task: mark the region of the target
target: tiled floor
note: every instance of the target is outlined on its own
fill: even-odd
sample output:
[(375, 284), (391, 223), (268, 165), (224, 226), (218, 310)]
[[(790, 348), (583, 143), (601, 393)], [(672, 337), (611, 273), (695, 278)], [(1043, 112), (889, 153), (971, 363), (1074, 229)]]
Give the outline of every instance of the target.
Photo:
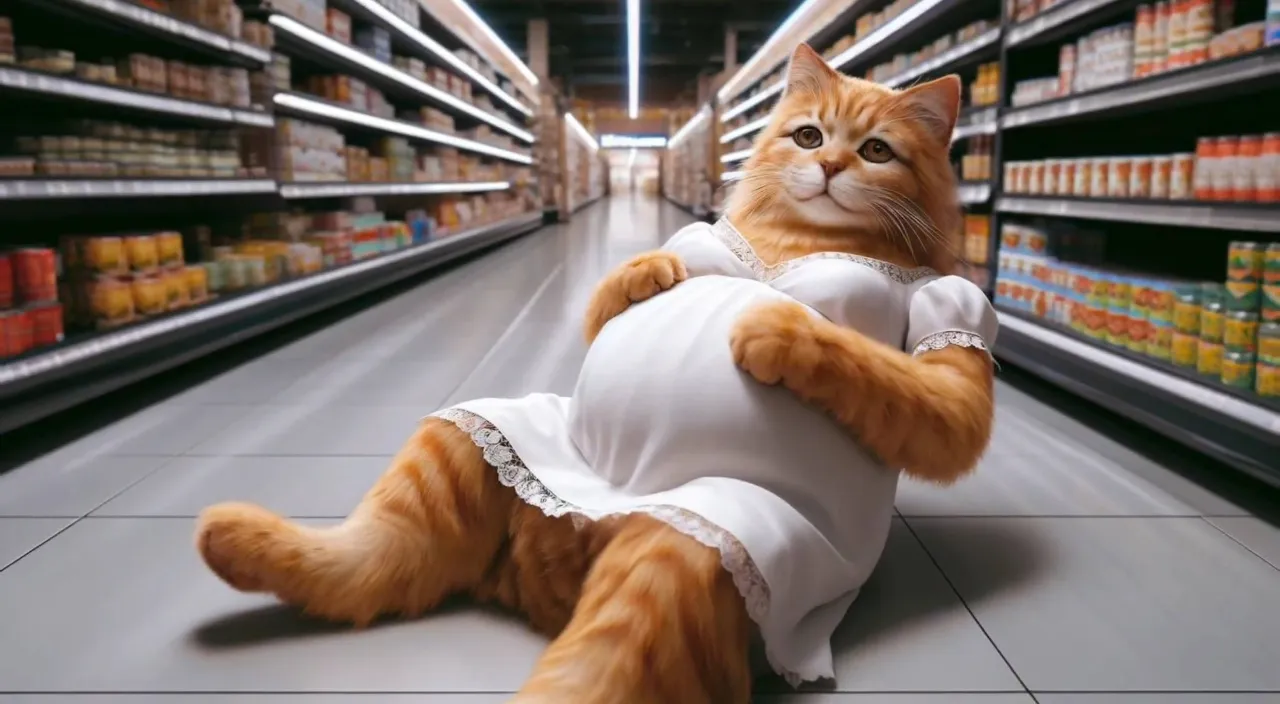
[[(0, 702), (89, 704), (267, 702), (278, 704), (402, 702), (490, 704), (516, 688), (544, 643), (511, 617), (465, 608), (358, 632), (312, 622), (263, 598), (235, 593), (210, 575), (191, 548), (192, 517), (206, 504), (231, 498), (255, 501), (306, 521), (333, 521), (351, 509), (420, 416), (443, 405), (470, 397), (569, 389), (582, 356), (578, 319), (595, 279), (621, 258), (654, 245), (689, 219), (666, 205), (618, 199), (581, 212), (569, 227), (549, 228), (363, 309), (152, 404), (38, 455), (19, 440), (0, 438), (0, 556)], [(767, 682), (760, 701), (817, 704), (1255, 704), (1280, 701), (1280, 532), (1250, 512), (1272, 503), (1258, 487), (1228, 483), (1226, 497), (1200, 486), (1224, 471), (1006, 370), (999, 390), (998, 435), (977, 477), (947, 491), (907, 483), (884, 559), (836, 637), (838, 679), (829, 691), (786, 695)]]

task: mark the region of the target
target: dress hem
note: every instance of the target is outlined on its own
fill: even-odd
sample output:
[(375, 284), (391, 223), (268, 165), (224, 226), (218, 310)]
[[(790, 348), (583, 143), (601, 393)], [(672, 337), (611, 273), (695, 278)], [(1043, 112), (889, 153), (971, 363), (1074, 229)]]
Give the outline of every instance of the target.
[[(457, 407), (430, 414), (454, 425), (469, 436), (475, 445), (481, 449), (486, 462), (495, 469), (500, 483), (513, 489), (519, 499), (552, 517), (570, 517), (578, 528), (586, 522), (612, 516), (643, 513), (662, 521), (679, 532), (720, 553), (722, 567), (729, 572), (744, 602), (749, 616), (762, 630), (767, 619), (771, 596), (769, 586), (741, 542), (729, 532), (693, 511), (672, 505), (641, 506), (627, 511), (593, 511), (566, 501), (547, 488), (524, 463), (501, 430), (482, 416)], [(797, 671), (781, 665), (766, 641), (765, 654), (771, 668), (794, 688), (805, 682), (833, 678), (834, 672)]]

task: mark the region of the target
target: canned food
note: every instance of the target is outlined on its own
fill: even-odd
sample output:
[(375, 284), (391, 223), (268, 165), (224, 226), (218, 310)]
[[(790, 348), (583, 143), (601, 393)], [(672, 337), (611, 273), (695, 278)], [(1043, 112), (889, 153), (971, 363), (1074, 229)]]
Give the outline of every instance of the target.
[(32, 346), (37, 347), (52, 345), (62, 341), (64, 336), (63, 315), (63, 307), (58, 303), (43, 303), (30, 306), (25, 309), (31, 321), (32, 333)]
[(1091, 160), (1091, 164), (1089, 196), (1096, 198), (1103, 198), (1107, 197), (1109, 192), (1108, 187), (1109, 168), (1110, 160), (1106, 158), (1096, 158)]
[(1280, 284), (1263, 284), (1261, 292), (1261, 319), (1269, 321), (1280, 321)]
[(1280, 364), (1280, 323), (1274, 322), (1266, 322), (1259, 325), (1257, 337), (1257, 345), (1258, 355), (1261, 360), (1274, 364)]
[(13, 268), (14, 286), (16, 294), (15, 301), (25, 303), (52, 302), (57, 300), (57, 261), (53, 250), (45, 248), (22, 248), (12, 252), (10, 256)]
[(1258, 201), (1258, 196), (1256, 175), (1259, 165), (1262, 160), (1263, 139), (1262, 135), (1247, 135), (1239, 138), (1238, 153), (1232, 171), (1232, 199), (1238, 201)]
[(1212, 301), (1223, 303), (1227, 296), (1224, 284), (1213, 282), (1205, 282), (1200, 285), (1200, 295), (1202, 304)]
[(1194, 194), (1193, 190), (1194, 176), (1196, 172), (1195, 155), (1187, 153), (1172, 154), (1172, 169), (1169, 190), (1169, 198), (1175, 200), (1190, 200)]
[(1219, 343), (1201, 339), (1198, 344), (1196, 368), (1198, 373), (1211, 377), (1220, 378), (1222, 370), (1224, 347)]
[(1201, 305), (1199, 291), (1184, 291), (1179, 293), (1174, 304), (1173, 316), (1174, 326), (1178, 332), (1191, 335), (1198, 335), (1200, 330)]
[(105, 236), (101, 237), (77, 237), (71, 239), (64, 251), (71, 259), (68, 263), (68, 268), (79, 269), (98, 274), (117, 274), (127, 271), (128, 265), (123, 242), (119, 237)]
[(164, 266), (180, 266), (184, 263), (182, 235), (175, 232), (163, 232), (155, 235), (159, 265)]
[(134, 317), (134, 300), (130, 282), (113, 279), (100, 279), (91, 285), (89, 294), (90, 304), (94, 317), (100, 325), (109, 327), (131, 321)]
[(1078, 197), (1088, 197), (1091, 191), (1092, 177), (1092, 161), (1089, 159), (1077, 159), (1075, 162), (1072, 185), (1072, 195)]
[(1212, 199), (1218, 201), (1230, 201), (1233, 195), (1234, 176), (1238, 162), (1239, 138), (1234, 136), (1224, 136), (1216, 138), (1214, 147), (1216, 154), (1211, 178), (1212, 188)]
[(1260, 360), (1257, 364), (1256, 371), (1255, 391), (1261, 396), (1272, 398), (1280, 396), (1280, 364), (1268, 362)]
[(1129, 188), (1132, 172), (1132, 160), (1127, 157), (1114, 157), (1109, 160), (1107, 180), (1107, 196), (1113, 198), (1124, 198), (1129, 196)]
[(181, 270), (186, 279), (186, 283), (189, 299), (193, 303), (198, 303), (203, 301), (208, 297), (209, 291), (207, 269), (200, 266), (188, 266)]
[(1231, 241), (1228, 248), (1228, 279), (1234, 281), (1261, 282), (1266, 264), (1266, 248), (1259, 242)]
[(1045, 164), (1044, 160), (1037, 160), (1030, 163), (1027, 192), (1034, 195), (1043, 194)]
[(1154, 161), (1152, 157), (1134, 157), (1131, 162), (1130, 178), (1128, 188), (1128, 196), (1132, 198), (1151, 198), (1151, 191)]
[(155, 236), (147, 235), (127, 236), (124, 241), (131, 270), (139, 272), (146, 272), (159, 267), (159, 252)]
[(1146, 353), (1148, 344), (1152, 332), (1148, 320), (1142, 315), (1141, 311), (1131, 309), (1128, 318), (1128, 325), (1125, 346), (1133, 352)]
[(1156, 199), (1168, 199), (1170, 195), (1170, 185), (1173, 167), (1173, 158), (1169, 156), (1158, 156), (1152, 158), (1151, 177), (1151, 185), (1149, 191), (1149, 197)]
[(1040, 192), (1045, 195), (1058, 195), (1059, 182), (1061, 171), (1061, 160), (1054, 159), (1050, 159), (1045, 162), (1043, 184)]
[(210, 262), (205, 262), (198, 266), (204, 271), (206, 279), (207, 289), (210, 293), (215, 293), (223, 290), (227, 288), (226, 277), (226, 261), (222, 260)]
[(1263, 256), (1264, 261), (1263, 266), (1262, 276), (1264, 283), (1271, 284), (1276, 284), (1280, 283), (1280, 243), (1272, 243), (1267, 246)]
[(1172, 353), (1174, 330), (1172, 324), (1166, 321), (1151, 322), (1148, 329), (1150, 335), (1145, 354), (1161, 360), (1167, 361), (1171, 359)]
[(139, 276), (132, 279), (132, 290), (135, 310), (141, 315), (157, 315), (163, 313), (167, 310), (168, 293), (166, 285), (161, 278), (154, 276)]
[(1153, 322), (1162, 323), (1168, 323), (1172, 326), (1174, 306), (1176, 298), (1173, 288), (1167, 284), (1160, 282), (1151, 283), (1149, 289), (1148, 316)]
[(1257, 193), (1257, 200), (1265, 202), (1273, 202), (1280, 201), (1280, 133), (1268, 133), (1263, 136), (1262, 154), (1255, 173)]
[(1130, 320), (1127, 308), (1113, 307), (1107, 309), (1106, 316), (1107, 327), (1106, 332), (1106, 342), (1116, 346), (1127, 347)]
[(223, 273), (225, 277), (224, 282), (225, 288), (232, 290), (244, 289), (247, 285), (247, 266), (246, 261), (243, 257), (233, 256), (223, 260)]
[(0, 251), (0, 310), (12, 307), (14, 304), (14, 275), (12, 261), (11, 257), (6, 253)]
[(253, 257), (244, 259), (247, 286), (256, 287), (265, 285), (268, 281), (265, 261), (259, 257)]
[(1243, 311), (1254, 312), (1260, 310), (1261, 298), (1261, 284), (1253, 281), (1226, 281), (1225, 286), (1227, 295), (1224, 301), (1225, 308), (1230, 311)]
[(1238, 351), (1226, 351), (1222, 357), (1220, 378), (1223, 384), (1234, 388), (1247, 389), (1253, 389), (1255, 382), (1254, 376), (1256, 364), (1254, 353)]
[(1216, 141), (1210, 137), (1202, 137), (1197, 140), (1194, 157), (1195, 161), (1194, 178), (1192, 182), (1193, 196), (1198, 200), (1207, 201), (1213, 199), (1213, 178), (1218, 165)]
[(1225, 311), (1222, 303), (1217, 301), (1202, 303), (1200, 320), (1201, 320), (1200, 334), (1201, 340), (1220, 344), (1223, 340), (1225, 321)]
[(14, 311), (0, 311), (0, 358), (16, 357), (30, 350), (33, 345), (33, 329), (29, 314), (21, 309)]
[(166, 291), (167, 310), (173, 310), (184, 307), (190, 303), (190, 296), (185, 272), (181, 270), (175, 270), (164, 273), (162, 277)]
[(1063, 196), (1070, 196), (1074, 193), (1075, 176), (1078, 160), (1074, 159), (1066, 159), (1061, 161), (1060, 166), (1060, 171), (1058, 175), (1058, 187), (1057, 194)]
[(1171, 360), (1173, 364), (1186, 368), (1192, 368), (1197, 366), (1199, 340), (1198, 336), (1179, 332), (1174, 332), (1171, 337)]
[(1225, 314), (1223, 343), (1228, 350), (1257, 352), (1257, 340), (1259, 325), (1258, 315), (1254, 312), (1240, 311), (1233, 311)]

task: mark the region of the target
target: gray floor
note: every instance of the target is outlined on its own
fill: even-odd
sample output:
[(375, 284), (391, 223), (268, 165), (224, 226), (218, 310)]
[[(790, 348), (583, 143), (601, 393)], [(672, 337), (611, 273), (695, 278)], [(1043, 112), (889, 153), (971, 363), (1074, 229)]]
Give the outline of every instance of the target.
[[(667, 205), (616, 198), (581, 212), (569, 226), (544, 230), (61, 446), (35, 460), (15, 461), (27, 448), (0, 444), (0, 564), (0, 702), (378, 702), (497, 703), (518, 686), (544, 643), (511, 617), (464, 608), (359, 632), (309, 622), (263, 598), (238, 594), (217, 581), (200, 563), (191, 545), (192, 517), (205, 505), (228, 498), (256, 501), (293, 516), (324, 522), (345, 515), (375, 478), (421, 415), (451, 402), (483, 395), (569, 390), (582, 354), (578, 320), (593, 284), (614, 262), (654, 245), (690, 219)], [(906, 484), (885, 558), (836, 638), (838, 679), (834, 692), (760, 697), (770, 702), (928, 704), (1242, 704), (1280, 701), (1280, 532), (1243, 509), (1081, 418), (1038, 401), (1034, 387), (1001, 383), (997, 438), (976, 478), (947, 491)]]

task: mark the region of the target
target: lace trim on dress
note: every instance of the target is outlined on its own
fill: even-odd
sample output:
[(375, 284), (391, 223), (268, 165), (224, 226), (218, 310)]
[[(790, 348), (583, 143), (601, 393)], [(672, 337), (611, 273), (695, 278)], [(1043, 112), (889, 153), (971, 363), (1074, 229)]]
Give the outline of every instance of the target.
[[(552, 517), (570, 516), (577, 528), (587, 522), (620, 512), (594, 512), (567, 502), (549, 490), (526, 466), (502, 432), (485, 418), (460, 408), (449, 408), (430, 415), (450, 422), (467, 434), (482, 451), (485, 460), (496, 470), (500, 483), (515, 490), (520, 499)], [(769, 586), (745, 548), (735, 536), (692, 511), (670, 505), (652, 505), (638, 508), (630, 512), (650, 515), (700, 543), (719, 551), (722, 565), (730, 574), (745, 603), (748, 614), (753, 621), (762, 627), (766, 623), (771, 597)], [(799, 673), (780, 666), (772, 653), (767, 650), (766, 654), (772, 668), (794, 687), (804, 681), (822, 679), (823, 673)]]
[(955, 346), (985, 350), (990, 356), (990, 352), (982, 337), (974, 333), (957, 330), (948, 330), (926, 336), (917, 344), (912, 352), (913, 356), (929, 351), (941, 350), (949, 346)]
[(923, 278), (937, 275), (936, 271), (928, 267), (907, 268), (881, 260), (843, 252), (818, 252), (770, 266), (764, 263), (741, 233), (726, 218), (722, 218), (715, 223), (713, 230), (720, 241), (741, 261), (749, 267), (757, 278), (764, 282), (769, 282), (791, 271), (800, 265), (814, 260), (827, 259), (838, 259), (856, 263), (876, 271), (902, 284), (910, 284)]

